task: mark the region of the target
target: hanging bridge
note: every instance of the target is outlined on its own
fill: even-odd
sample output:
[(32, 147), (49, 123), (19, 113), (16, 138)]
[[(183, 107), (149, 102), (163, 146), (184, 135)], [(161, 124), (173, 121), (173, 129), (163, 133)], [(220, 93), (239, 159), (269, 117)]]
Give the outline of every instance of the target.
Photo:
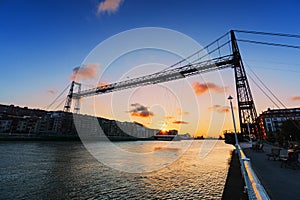
[[(181, 79), (191, 76), (227, 68), (231, 68), (234, 70), (236, 93), (237, 99), (240, 129), (242, 133), (248, 133), (248, 131), (257, 136), (260, 136), (259, 131), (259, 126), (257, 121), (257, 112), (242, 59), (238, 45), (238, 41), (259, 44), (300, 49), (300, 46), (282, 44), (251, 40), (237, 40), (234, 32), (248, 33), (246, 34), (269, 35), (283, 37), (289, 37), (300, 38), (299, 35), (272, 33), (238, 30), (231, 30), (210, 44), (186, 58), (176, 63), (161, 71), (151, 74), (118, 82), (106, 84), (90, 89), (85, 90), (81, 90), (81, 83), (74, 81), (71, 84), (64, 108), (64, 112), (70, 112), (72, 105), (72, 99), (75, 103), (73, 113), (80, 113), (80, 99), (96, 95), (104, 94), (136, 87), (138, 87)], [(220, 50), (226, 46), (230, 46), (230, 52), (223, 55)], [(212, 54), (219, 55), (208, 59)], [(77, 85), (77, 92), (74, 91)]]

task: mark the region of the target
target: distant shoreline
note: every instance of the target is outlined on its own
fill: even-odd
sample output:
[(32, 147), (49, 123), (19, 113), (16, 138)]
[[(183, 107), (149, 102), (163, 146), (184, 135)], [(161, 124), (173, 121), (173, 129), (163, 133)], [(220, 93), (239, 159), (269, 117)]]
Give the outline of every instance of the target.
[[(0, 141), (81, 141), (81, 139), (79, 136), (69, 135), (38, 135), (18, 134), (10, 134), (12, 135), (6, 134), (0, 134)], [(112, 136), (107, 136), (109, 137), (103, 139), (104, 141), (108, 139), (107, 138), (111, 141), (126, 141), (151, 140), (155, 140), (152, 138), (136, 138), (132, 137)], [(83, 138), (86, 139), (88, 141), (99, 141), (100, 138), (98, 137), (86, 137), (88, 138)]]
[[(3, 141), (80, 141), (83, 139), (89, 141), (101, 141), (101, 138), (99, 137), (88, 136), (84, 138), (82, 138), (77, 135), (59, 135), (43, 134), (39, 135), (33, 134), (26, 134), (14, 133), (10, 134), (6, 133), (0, 133), (0, 142)], [(103, 141), (107, 141), (107, 139), (111, 141), (161, 141), (154, 138), (155, 137), (145, 138), (139, 138), (133, 137), (127, 136), (129, 137), (121, 136), (105, 136), (107, 137), (103, 137)], [(219, 140), (216, 138), (196, 138), (182, 139), (181, 137), (181, 140)]]
[(80, 138), (77, 136), (37, 136), (15, 135), (0, 135), (0, 141), (80, 141)]

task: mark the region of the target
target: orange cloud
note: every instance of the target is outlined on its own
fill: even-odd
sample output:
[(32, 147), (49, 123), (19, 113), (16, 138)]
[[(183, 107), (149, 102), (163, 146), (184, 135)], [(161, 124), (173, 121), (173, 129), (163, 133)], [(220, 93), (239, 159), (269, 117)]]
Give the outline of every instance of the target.
[(97, 85), (97, 87), (100, 87), (109, 86), (109, 83), (99, 82)]
[(57, 91), (53, 89), (49, 89), (48, 88), (47, 93), (51, 94), (55, 94)]
[(103, 13), (107, 12), (108, 14), (113, 13), (114, 13), (118, 10), (120, 6), (123, 1), (124, 0), (106, 0), (104, 1), (99, 3), (97, 11), (98, 16), (99, 15), (102, 13)]
[(215, 111), (217, 111), (219, 113), (225, 113), (230, 112), (230, 107), (228, 106), (215, 105), (213, 106), (208, 108), (208, 110)]
[(188, 124), (188, 122), (184, 121), (174, 121), (171, 123), (176, 124)]
[(170, 120), (176, 118), (173, 116), (165, 116), (165, 119)]
[(201, 95), (206, 92), (206, 91), (211, 90), (217, 93), (221, 93), (226, 92), (227, 88), (228, 87), (221, 87), (213, 83), (209, 82), (202, 84), (198, 82), (194, 82), (193, 84), (193, 88), (195, 92), (197, 95)]
[(130, 105), (134, 108), (129, 111), (129, 112), (131, 115), (132, 116), (146, 118), (150, 118), (148, 117), (154, 116), (154, 113), (149, 110), (149, 108), (138, 103), (135, 103)]
[(183, 111), (179, 108), (177, 108), (176, 111), (177, 115), (181, 116), (188, 115), (189, 115), (189, 112), (185, 111)]
[(99, 65), (100, 64), (92, 63), (91, 64), (85, 65), (82, 67), (75, 67), (73, 70), (73, 75), (69, 77), (71, 80), (75, 80), (79, 79), (86, 80), (94, 78), (97, 73), (97, 68)]
[(292, 99), (294, 101), (300, 101), (300, 96), (293, 96)]

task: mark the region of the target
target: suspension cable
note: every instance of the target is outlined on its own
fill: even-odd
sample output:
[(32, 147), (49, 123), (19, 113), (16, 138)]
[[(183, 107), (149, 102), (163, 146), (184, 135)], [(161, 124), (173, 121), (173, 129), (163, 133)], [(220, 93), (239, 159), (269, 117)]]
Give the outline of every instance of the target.
[[(247, 76), (251, 79), (256, 86), (262, 91), (264, 95), (266, 95), (271, 102), (279, 109), (281, 109), (279, 105), (264, 91), (262, 87), (260, 87), (260, 85), (248, 74)], [(250, 65), (247, 65), (248, 67), (255, 76), (263, 85), (272, 95), (286, 110), (287, 108), (276, 96), (261, 80), (254, 72), (249, 66)], [(292, 120), (293, 125), (299, 130), (300, 130), (300, 126), (294, 121)], [(288, 119), (288, 115), (285, 113), (282, 114)]]
[(65, 101), (64, 97), (54, 109), (55, 110), (57, 110)]
[(226, 45), (230, 43), (230, 41), (228, 41), (224, 43), (218, 47), (206, 53), (208, 54), (204, 55), (203, 56), (192, 61), (191, 63), (194, 63), (200, 60), (205, 57), (206, 57), (211, 54), (219, 50)]
[(48, 110), (53, 104), (55, 104), (62, 95), (70, 86), (70, 84), (68, 84), (66, 88), (52, 101), (49, 105), (44, 107), (44, 109)]
[(263, 35), (279, 36), (284, 37), (299, 38), (300, 38), (300, 35), (295, 34), (291, 34), (277, 33), (264, 32), (256, 31), (240, 30), (234, 30), (234, 32), (246, 33), (250, 34)]
[(266, 86), (266, 85), (258, 76), (252, 69), (248, 64), (246, 64), (247, 66), (254, 75), (258, 80), (267, 90), (281, 105), (282, 106), (286, 109), (287, 108), (279, 98), (272, 92), (270, 88)]
[(180, 64), (186, 61), (196, 55), (202, 52), (203, 50), (205, 53), (205, 49), (206, 49), (210, 46), (211, 46), (228, 35), (229, 33), (230, 32), (226, 32), (225, 34), (218, 38), (214, 41), (204, 47), (203, 48), (199, 50), (187, 57), (172, 65), (162, 70), (163, 71), (167, 70)]
[(300, 49), (300, 46), (292, 45), (278, 43), (274, 43), (266, 42), (251, 40), (239, 39), (237, 41), (249, 43), (259, 44), (273, 46), (284, 47), (293, 48)]
[(251, 79), (253, 83), (257, 86), (266, 97), (278, 108), (280, 108), (278, 104), (270, 97), (258, 83), (248, 74), (247, 76)]

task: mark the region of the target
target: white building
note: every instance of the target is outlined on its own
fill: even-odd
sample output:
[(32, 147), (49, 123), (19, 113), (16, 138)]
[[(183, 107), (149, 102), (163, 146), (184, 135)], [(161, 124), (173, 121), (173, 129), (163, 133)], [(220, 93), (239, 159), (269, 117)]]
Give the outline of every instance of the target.
[(281, 130), (280, 129), (280, 128), (284, 121), (289, 120), (300, 120), (300, 108), (279, 109), (271, 109), (269, 108), (268, 110), (263, 112), (259, 117), (259, 122), (260, 124), (264, 135), (266, 135), (266, 133), (272, 132), (274, 133)]

